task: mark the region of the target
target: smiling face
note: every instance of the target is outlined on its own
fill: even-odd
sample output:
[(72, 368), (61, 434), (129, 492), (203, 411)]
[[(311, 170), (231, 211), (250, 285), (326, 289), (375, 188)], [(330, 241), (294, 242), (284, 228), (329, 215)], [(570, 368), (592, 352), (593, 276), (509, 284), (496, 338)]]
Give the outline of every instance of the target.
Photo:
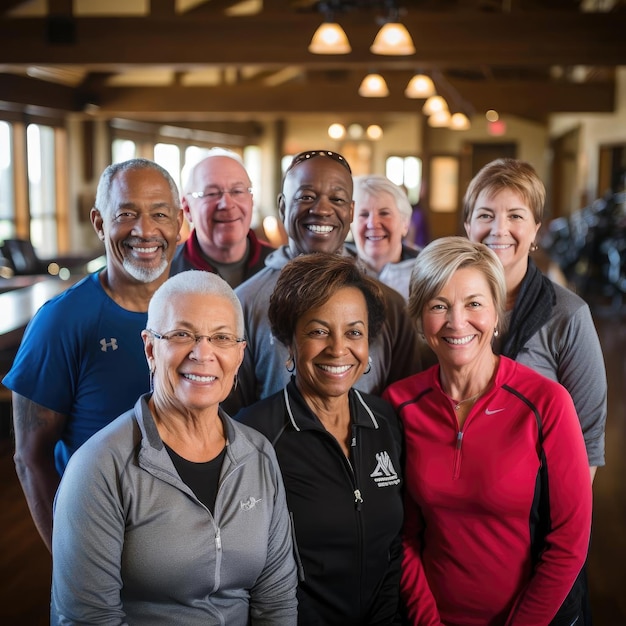
[(395, 263), (401, 259), (402, 249), (402, 239), (408, 233), (409, 219), (400, 212), (392, 195), (386, 192), (381, 192), (374, 194), (361, 191), (354, 194), (355, 219), (352, 225), (352, 231), (358, 251), (359, 256), (370, 266), (379, 273), (387, 263)]
[(341, 249), (349, 230), (352, 219), (353, 204), (352, 199), (353, 183), (351, 175), (343, 165), (330, 158), (316, 157), (304, 161), (296, 165), (286, 176), (282, 192), (278, 198), (280, 216), (285, 226), (289, 239), (289, 247), (294, 255), (318, 252), (334, 253)]
[(441, 291), (425, 304), (421, 314), (422, 330), (429, 345), (437, 355), (439, 363), (444, 367), (458, 368), (469, 365), (478, 365), (485, 359), (491, 359), (493, 355), (491, 344), (498, 318), (493, 296), (487, 280), (482, 272), (474, 268), (463, 268), (456, 271)]
[[(240, 260), (246, 252), (247, 238), (252, 217), (253, 201), (252, 193), (248, 191), (251, 185), (249, 177), (244, 167), (235, 159), (225, 156), (211, 156), (200, 162), (192, 171), (182, 202), (186, 217), (193, 225), (201, 248), (209, 257), (228, 262)], [(235, 191), (235, 194), (225, 193), (217, 200), (206, 197), (193, 199), (191, 192), (215, 193), (220, 191)]]
[(291, 348), (296, 366), (296, 382), (303, 395), (321, 398), (337, 397), (346, 394), (363, 373), (368, 363), (368, 314), (365, 298), (362, 292), (354, 287), (342, 287), (326, 303), (308, 311), (298, 319)]
[(174, 254), (182, 220), (182, 212), (177, 206), (168, 183), (158, 171), (148, 168), (121, 170), (112, 181), (107, 209), (103, 209), (102, 213), (96, 209), (92, 209), (92, 223), (100, 238), (104, 241), (107, 258), (107, 272), (119, 281), (150, 283), (167, 274), (169, 264)]
[(496, 192), (483, 191), (479, 194), (465, 227), (468, 238), (472, 241), (485, 244), (497, 254), (503, 265), (509, 289), (517, 287), (526, 273), (528, 265), (528, 256), (541, 224), (536, 222), (532, 211), (520, 194), (511, 189), (506, 188)]
[[(157, 338), (147, 331), (143, 332), (146, 355), (149, 363), (154, 369), (155, 400), (175, 407), (182, 413), (189, 411), (198, 413), (206, 410), (217, 411), (217, 405), (227, 397), (233, 388), (235, 375), (243, 359), (245, 342), (238, 343), (230, 347), (216, 347), (204, 337), (194, 344), (183, 345)], [(158, 319), (158, 328), (151, 329), (161, 334), (177, 329), (187, 330), (197, 335), (212, 335), (216, 333), (226, 333), (238, 336), (236, 316), (233, 305), (226, 298), (214, 295), (192, 293), (169, 303)]]

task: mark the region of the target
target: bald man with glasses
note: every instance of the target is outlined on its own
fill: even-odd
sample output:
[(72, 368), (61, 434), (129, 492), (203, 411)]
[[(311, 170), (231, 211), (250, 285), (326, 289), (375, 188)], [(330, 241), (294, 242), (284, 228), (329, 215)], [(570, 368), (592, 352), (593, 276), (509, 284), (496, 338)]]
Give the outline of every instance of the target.
[(181, 204), (186, 218), (193, 228), (188, 240), (178, 247), (171, 267), (170, 276), (192, 268), (216, 273), (234, 288), (264, 267), (265, 259), (273, 250), (271, 246), (259, 240), (251, 229), (253, 202), (251, 182), (241, 159), (237, 153), (221, 148), (213, 148), (207, 156), (193, 167), (184, 188)]

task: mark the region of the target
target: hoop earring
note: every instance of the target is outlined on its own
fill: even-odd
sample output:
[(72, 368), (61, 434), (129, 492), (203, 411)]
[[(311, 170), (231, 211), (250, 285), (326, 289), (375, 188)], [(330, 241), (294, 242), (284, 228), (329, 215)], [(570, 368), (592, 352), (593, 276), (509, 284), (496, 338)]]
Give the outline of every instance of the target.
[(372, 359), (370, 355), (368, 358), (368, 365), (365, 371), (364, 370), (364, 374), (368, 374), (371, 372), (372, 366)]
[(236, 373), (234, 376), (234, 383), (231, 392), (236, 390), (238, 386), (238, 376)]
[(293, 373), (295, 370), (295, 361), (292, 354), (291, 354), (285, 364), (286, 369), (289, 373)]

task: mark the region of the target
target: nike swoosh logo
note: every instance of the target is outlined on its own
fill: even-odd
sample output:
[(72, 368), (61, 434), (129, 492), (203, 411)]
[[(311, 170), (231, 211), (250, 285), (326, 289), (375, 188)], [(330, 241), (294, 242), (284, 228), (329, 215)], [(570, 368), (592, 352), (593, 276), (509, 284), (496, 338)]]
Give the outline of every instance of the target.
[(486, 409), (485, 412), (487, 415), (491, 415), (500, 412), (504, 410), (505, 409), (502, 408), (498, 409), (493, 409), (495, 410)]

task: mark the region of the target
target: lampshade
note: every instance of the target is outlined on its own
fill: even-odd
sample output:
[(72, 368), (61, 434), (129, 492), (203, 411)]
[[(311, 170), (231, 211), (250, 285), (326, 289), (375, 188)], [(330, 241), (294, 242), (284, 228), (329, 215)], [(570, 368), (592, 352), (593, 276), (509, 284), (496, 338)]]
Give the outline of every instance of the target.
[(382, 55), (410, 55), (415, 53), (415, 48), (410, 35), (406, 28), (403, 24), (395, 22), (388, 22), (381, 27), (370, 49), (371, 53)]
[(372, 73), (367, 75), (363, 80), (359, 88), (358, 93), (363, 97), (385, 97), (389, 95), (389, 90), (383, 77), (379, 74)]
[(410, 80), (404, 92), (407, 97), (412, 98), (428, 98), (436, 93), (434, 84), (432, 80), (429, 76), (422, 74), (416, 74)]
[(448, 107), (447, 103), (443, 97), (436, 95), (428, 98), (424, 104), (422, 111), (425, 115), (431, 115), (437, 112), (444, 111), (448, 111)]
[(308, 49), (311, 53), (318, 54), (347, 54), (351, 52), (351, 47), (346, 34), (340, 25), (336, 23), (325, 22), (318, 27), (314, 34)]
[(467, 116), (462, 113), (458, 112), (451, 115), (449, 127), (454, 130), (465, 130), (469, 129), (471, 125), (469, 120)]
[(428, 118), (428, 125), (432, 127), (438, 128), (445, 127), (449, 127), (451, 118), (449, 111), (447, 110), (441, 110), (434, 113)]

